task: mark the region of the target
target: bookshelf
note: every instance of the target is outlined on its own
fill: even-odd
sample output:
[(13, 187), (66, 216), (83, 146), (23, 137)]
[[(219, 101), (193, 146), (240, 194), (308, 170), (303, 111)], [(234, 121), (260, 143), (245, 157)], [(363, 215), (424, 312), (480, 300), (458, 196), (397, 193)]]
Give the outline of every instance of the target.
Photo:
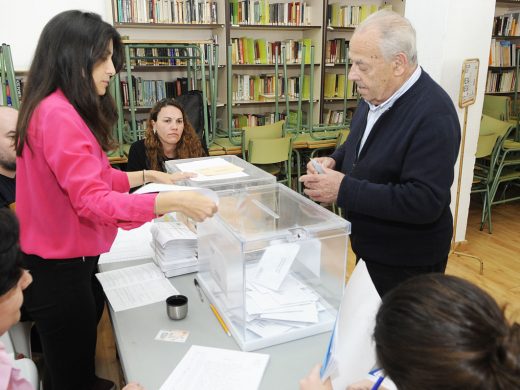
[(485, 93), (496, 95), (511, 95), (515, 94), (516, 76), (518, 73), (518, 59), (517, 52), (520, 47), (520, 9), (520, 2), (514, 1), (499, 1), (496, 6), (496, 14), (493, 23), (486, 87)]

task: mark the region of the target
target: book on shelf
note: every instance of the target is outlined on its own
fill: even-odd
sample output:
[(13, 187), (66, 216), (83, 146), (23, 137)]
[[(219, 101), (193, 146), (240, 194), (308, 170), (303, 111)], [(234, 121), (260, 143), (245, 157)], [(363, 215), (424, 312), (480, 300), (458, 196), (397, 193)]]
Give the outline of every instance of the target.
[(296, 1), (282, 2), (274, 0), (230, 0), (229, 4), (230, 23), (233, 25), (262, 25), (295, 26), (303, 26), (310, 25), (312, 12), (312, 6), (308, 5), (306, 1)]
[(116, 8), (115, 17), (117, 23), (151, 23), (174, 24), (217, 24), (218, 6), (218, 0), (114, 0)]

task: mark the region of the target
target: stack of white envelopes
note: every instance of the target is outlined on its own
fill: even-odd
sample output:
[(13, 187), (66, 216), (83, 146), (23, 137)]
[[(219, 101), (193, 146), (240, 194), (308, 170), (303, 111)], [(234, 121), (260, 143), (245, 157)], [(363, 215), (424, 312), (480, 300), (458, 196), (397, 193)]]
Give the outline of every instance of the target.
[(184, 223), (177, 221), (164, 221), (154, 223), (151, 228), (152, 238), (151, 245), (154, 251), (154, 261), (167, 277), (175, 276), (198, 271), (197, 247), (197, 235), (190, 230)]
[(274, 246), (267, 249), (259, 263), (249, 271), (251, 276), (246, 284), (246, 297), (247, 329), (262, 337), (268, 337), (287, 332), (299, 328), (308, 326), (319, 322), (319, 313), (325, 309), (315, 291), (304, 284), (291, 271), (291, 266), (299, 250), (299, 244), (284, 244), (278, 246)]

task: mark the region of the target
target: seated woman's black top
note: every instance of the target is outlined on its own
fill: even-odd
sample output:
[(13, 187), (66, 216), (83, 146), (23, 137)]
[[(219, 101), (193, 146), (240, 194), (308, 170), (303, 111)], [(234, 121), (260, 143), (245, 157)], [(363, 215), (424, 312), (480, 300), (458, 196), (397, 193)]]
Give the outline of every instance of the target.
[[(132, 144), (129, 151), (127, 167), (127, 172), (139, 171), (151, 169), (150, 164), (146, 155), (146, 151), (144, 141), (144, 139), (136, 141)], [(160, 158), (160, 160), (158, 161), (162, 171), (165, 172), (164, 165), (164, 161), (172, 160), (172, 158)]]

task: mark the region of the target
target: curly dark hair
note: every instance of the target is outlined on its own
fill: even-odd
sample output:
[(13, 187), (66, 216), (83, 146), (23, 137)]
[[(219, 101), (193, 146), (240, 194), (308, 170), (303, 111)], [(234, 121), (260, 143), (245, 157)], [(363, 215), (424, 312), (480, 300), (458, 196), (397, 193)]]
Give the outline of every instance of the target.
[(152, 121), (156, 122), (158, 115), (162, 108), (169, 106), (177, 107), (181, 112), (183, 117), (184, 127), (182, 135), (175, 149), (175, 158), (180, 159), (202, 157), (206, 155), (201, 142), (194, 129), (188, 119), (182, 105), (175, 100), (170, 98), (159, 100), (150, 111), (145, 132), (145, 138), (144, 142), (145, 146), (147, 159), (150, 163), (150, 169), (155, 170), (163, 171), (162, 162), (167, 158), (164, 154), (164, 150), (158, 135), (154, 133)]

